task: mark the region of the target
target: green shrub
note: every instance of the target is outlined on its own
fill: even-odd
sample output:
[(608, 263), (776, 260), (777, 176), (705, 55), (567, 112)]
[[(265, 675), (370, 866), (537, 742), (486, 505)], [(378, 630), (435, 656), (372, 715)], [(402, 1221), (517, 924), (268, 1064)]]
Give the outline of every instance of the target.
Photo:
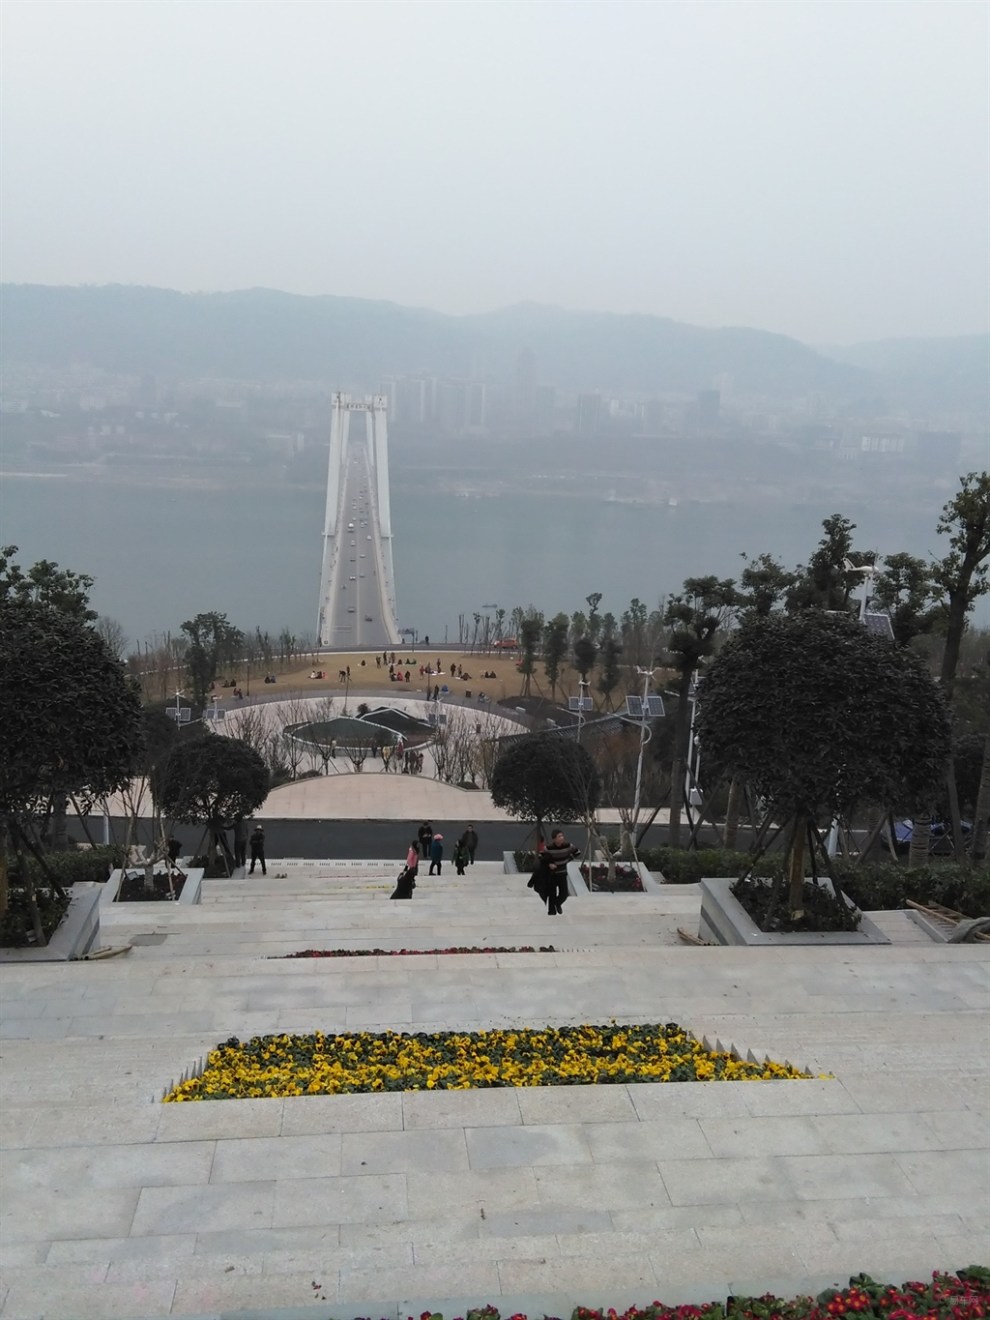
[[(660, 873), (666, 882), (672, 884), (697, 883), (702, 877), (738, 877), (751, 864), (749, 854), (722, 849), (686, 850), (663, 846), (638, 850), (639, 859), (650, 871)], [(762, 857), (754, 868), (754, 875), (777, 878), (782, 872), (782, 859), (779, 854)]]
[(990, 916), (990, 867), (973, 868), (955, 863), (932, 865), (908, 871), (892, 862), (867, 864), (862, 867), (842, 861), (835, 866), (842, 888), (860, 908), (867, 911), (890, 910), (905, 907), (908, 899), (923, 904), (935, 903), (958, 911), (969, 917)]
[[(111, 871), (123, 865), (126, 851), (122, 845), (108, 845), (80, 851), (59, 852), (46, 854), (45, 861), (58, 883), (64, 887), (83, 882), (106, 882)], [(35, 862), (33, 872), (37, 883), (41, 883), (40, 869)]]
[[(23, 885), (15, 884), (12, 877), (8, 890), (8, 905), (0, 920), (0, 946), (18, 948), (36, 944), (26, 889)], [(67, 894), (63, 899), (48, 890), (38, 888), (35, 894), (45, 938), (50, 938), (63, 918), (71, 900)]]

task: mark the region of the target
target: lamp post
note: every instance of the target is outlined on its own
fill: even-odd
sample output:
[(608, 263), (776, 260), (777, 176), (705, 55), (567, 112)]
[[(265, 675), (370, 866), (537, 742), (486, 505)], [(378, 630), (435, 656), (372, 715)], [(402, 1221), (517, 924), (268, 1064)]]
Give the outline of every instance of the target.
[(645, 669), (637, 666), (636, 674), (643, 678), (643, 687), (639, 746), (632, 823), (634, 831), (637, 825), (640, 802), (643, 763), (645, 746), (653, 732), (647, 729), (648, 697), (648, 691), (655, 669)]
[(864, 622), (869, 597), (871, 593), (876, 567), (874, 563), (861, 566), (854, 565), (847, 557), (842, 563), (846, 573), (863, 575), (863, 593), (860, 600), (859, 613), (859, 622)]

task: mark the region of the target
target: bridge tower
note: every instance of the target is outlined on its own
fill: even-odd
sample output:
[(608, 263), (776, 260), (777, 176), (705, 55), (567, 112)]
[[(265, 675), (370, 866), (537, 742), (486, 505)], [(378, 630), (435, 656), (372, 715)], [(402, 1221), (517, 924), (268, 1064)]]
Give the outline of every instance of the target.
[[(323, 545), (318, 634), (320, 646), (394, 646), (400, 644), (395, 597), (388, 463), (387, 408), (385, 395), (370, 395), (358, 400), (337, 392), (332, 399), (331, 430)], [(345, 554), (348, 543), (357, 541), (359, 531), (363, 534), (361, 555)], [(348, 574), (348, 567), (364, 561), (370, 573)], [(353, 515), (355, 505), (366, 512), (367, 531)], [(374, 557), (366, 559), (366, 545)]]

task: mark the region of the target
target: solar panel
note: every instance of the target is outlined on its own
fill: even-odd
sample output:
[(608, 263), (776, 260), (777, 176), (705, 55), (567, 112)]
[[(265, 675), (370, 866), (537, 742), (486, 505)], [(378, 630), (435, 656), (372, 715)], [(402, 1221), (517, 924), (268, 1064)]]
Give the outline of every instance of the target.
[(626, 709), (626, 713), (630, 716), (637, 719), (641, 719), (643, 714), (643, 705), (642, 698), (637, 695), (627, 695), (625, 701)]
[(173, 707), (167, 707), (165, 713), (177, 723), (189, 723), (191, 720), (191, 708), (185, 707), (177, 709)]
[(662, 698), (658, 695), (651, 695), (647, 697), (647, 710), (650, 717), (655, 718), (659, 718), (665, 716), (665, 711)]
[(894, 641), (894, 636), (891, 621), (887, 614), (866, 612), (862, 621), (867, 631), (873, 634)]
[(592, 698), (585, 696), (580, 697), (571, 695), (568, 699), (568, 708), (570, 712), (584, 712), (593, 710), (593, 702)]

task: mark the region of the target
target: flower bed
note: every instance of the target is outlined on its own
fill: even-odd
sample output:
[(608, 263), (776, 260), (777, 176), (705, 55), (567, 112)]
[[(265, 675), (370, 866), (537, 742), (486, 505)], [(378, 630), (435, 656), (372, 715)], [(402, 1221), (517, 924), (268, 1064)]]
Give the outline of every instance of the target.
[[(931, 1282), (907, 1282), (899, 1286), (879, 1284), (863, 1273), (850, 1279), (848, 1288), (826, 1290), (816, 1297), (802, 1296), (786, 1300), (767, 1293), (758, 1297), (733, 1296), (721, 1301), (697, 1305), (668, 1306), (658, 1301), (618, 1313), (615, 1309), (576, 1307), (570, 1320), (830, 1320), (834, 1317), (853, 1315), (869, 1320), (978, 1320), (987, 1315), (990, 1298), (990, 1270), (973, 1265), (954, 1274), (934, 1272)], [(501, 1320), (499, 1309), (491, 1305), (468, 1310), (464, 1320)], [(418, 1320), (444, 1320), (441, 1313), (424, 1312)], [(516, 1313), (506, 1320), (529, 1320), (524, 1313)]]
[(311, 949), (284, 955), (274, 955), (273, 958), (333, 958), (383, 956), (389, 957), (406, 956), (468, 954), (486, 954), (547, 952), (551, 953), (556, 952), (554, 946), (520, 946), (512, 947), (493, 946), (489, 947), (452, 947), (421, 950), (411, 949), (388, 950), (384, 949), (339, 949), (321, 950)]
[(769, 1080), (810, 1076), (786, 1064), (752, 1062), (709, 1049), (674, 1022), (663, 1025), (587, 1025), (557, 1028), (404, 1034), (391, 1031), (255, 1037), (243, 1043), (234, 1037), (210, 1052), (203, 1075), (182, 1082), (164, 1097), (167, 1102), (391, 1091), (656, 1082)]
[(644, 892), (644, 887), (638, 870), (626, 864), (616, 863), (614, 877), (610, 878), (607, 865), (597, 864), (590, 868), (586, 863), (582, 863), (579, 869), (582, 876), (595, 892), (617, 893), (622, 892)]

